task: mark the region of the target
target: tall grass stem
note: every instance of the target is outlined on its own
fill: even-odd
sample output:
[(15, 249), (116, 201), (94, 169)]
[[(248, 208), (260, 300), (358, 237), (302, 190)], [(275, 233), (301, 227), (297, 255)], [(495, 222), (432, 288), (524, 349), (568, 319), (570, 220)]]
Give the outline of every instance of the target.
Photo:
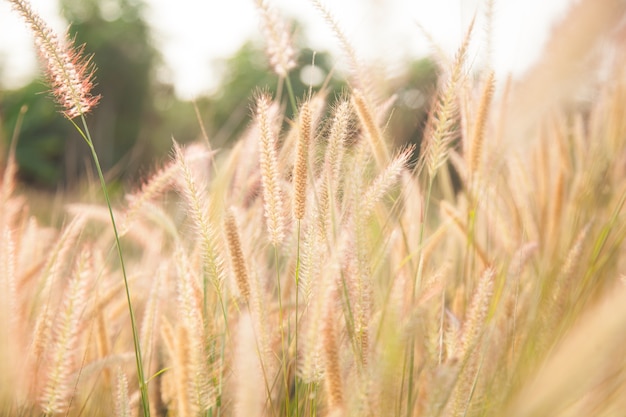
[(106, 202), (114, 234), (121, 269), (124, 281), (124, 284), (131, 324), (136, 363), (137, 373), (140, 388), (142, 409), (144, 417), (150, 417), (150, 409), (147, 385), (144, 374), (140, 343), (139, 340), (136, 320), (133, 308), (132, 301), (125, 264), (118, 231), (112, 206), (105, 179), (100, 165), (98, 156), (96, 151), (83, 113), (80, 115), (84, 130), (79, 127), (75, 122), (70, 119), (86, 142), (91, 152), (99, 178), (101, 186)]

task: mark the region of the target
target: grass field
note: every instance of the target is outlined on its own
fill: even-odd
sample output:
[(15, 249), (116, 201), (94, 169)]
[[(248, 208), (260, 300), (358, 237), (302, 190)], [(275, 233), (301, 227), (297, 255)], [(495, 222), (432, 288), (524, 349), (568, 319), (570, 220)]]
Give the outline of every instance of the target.
[[(385, 128), (395, 105), (389, 97), (381, 97), (331, 12), (313, 0), (336, 34), (351, 65), (350, 90), (336, 98), (319, 91), (278, 103), (267, 90), (249, 92), (254, 122), (229, 150), (213, 150), (208, 137), (184, 147), (174, 142), (171, 159), (119, 204), (110, 204), (103, 175), (101, 204), (73, 203), (63, 208), (61, 228), (47, 227), (31, 213), (16, 181), (16, 162), (9, 148), (0, 188), (0, 414), (8, 416), (196, 416), (623, 416), (626, 409), (626, 252), (626, 104), (625, 5), (620, 0), (579, 1), (554, 31), (542, 59), (521, 80), (500, 80), (487, 68), (470, 68), (467, 52), (476, 28), (471, 26), (455, 57), (441, 57), (441, 76), (420, 149), (390, 146), (404, 138), (390, 138)], [(63, 115), (83, 134), (87, 146), (92, 147), (85, 115), (99, 100), (90, 94), (94, 70), (74, 46), (53, 34), (24, 0), (9, 0), (33, 32), (55, 97)], [(296, 66), (287, 28), (264, 1), (257, 3), (267, 34), (269, 67), (289, 90), (289, 73)], [(295, 106), (297, 118), (283, 122), (286, 106)]]

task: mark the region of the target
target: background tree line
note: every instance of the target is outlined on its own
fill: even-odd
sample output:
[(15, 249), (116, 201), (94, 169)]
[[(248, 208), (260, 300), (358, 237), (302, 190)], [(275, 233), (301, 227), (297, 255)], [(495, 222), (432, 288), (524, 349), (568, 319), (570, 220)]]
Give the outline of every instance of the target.
[[(137, 179), (160, 159), (167, 157), (173, 135), (181, 143), (196, 139), (201, 135), (193, 103), (178, 99), (172, 86), (157, 79), (156, 70), (163, 61), (151, 38), (150, 29), (143, 16), (145, 5), (141, 0), (114, 0), (118, 13), (112, 16), (108, 7), (105, 11), (98, 0), (61, 0), (62, 16), (70, 23), (69, 32), (78, 45), (85, 45), (86, 52), (93, 55), (93, 62), (97, 68), (95, 93), (102, 95), (102, 101), (89, 118), (94, 140), (104, 171), (120, 184)], [(27, 108), (20, 131), (16, 153), (20, 169), (20, 179), (31, 186), (56, 190), (74, 188), (84, 180), (86, 166), (89, 160), (86, 149), (77, 133), (58, 113), (52, 101), (41, 97), (47, 88), (39, 78), (23, 87), (0, 92), (0, 132), (3, 148), (7, 147), (23, 106)], [(217, 147), (228, 147), (230, 139), (235, 137), (248, 126), (250, 119), (250, 97), (259, 86), (266, 86), (271, 91), (277, 91), (277, 78), (269, 69), (261, 41), (249, 40), (231, 57), (222, 62), (223, 78), (215, 94), (197, 99), (196, 103), (213, 145)], [(437, 81), (436, 67), (430, 59), (419, 59), (407, 65), (405, 73), (396, 79), (387, 81), (386, 87), (398, 96), (388, 126), (390, 137), (410, 138), (415, 144), (420, 142), (429, 100)], [(305, 40), (299, 39), (299, 65), (290, 76), (296, 97), (304, 97), (310, 86), (299, 71), (314, 62), (321, 75), (333, 74), (327, 83), (328, 95), (340, 96), (347, 87), (345, 81), (333, 68), (333, 59), (327, 52), (317, 52), (313, 59), (313, 51), (307, 48)]]

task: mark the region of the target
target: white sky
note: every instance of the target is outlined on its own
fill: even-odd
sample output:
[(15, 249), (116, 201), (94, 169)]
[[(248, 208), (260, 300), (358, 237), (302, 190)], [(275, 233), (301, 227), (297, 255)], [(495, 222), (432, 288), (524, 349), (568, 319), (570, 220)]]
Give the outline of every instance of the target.
[[(175, 83), (176, 90), (181, 96), (187, 98), (210, 91), (219, 83), (219, 75), (210, 64), (214, 60), (226, 57), (237, 49), (247, 38), (260, 36), (258, 15), (253, 0), (145, 0), (148, 8), (146, 17), (152, 26), (154, 38), (164, 56), (167, 67), (163, 74)], [(474, 45), (483, 45), (484, 21), (481, 16), (486, 0), (324, 0), (324, 4), (331, 10), (355, 48), (358, 55), (367, 61), (393, 68), (404, 57), (426, 55), (429, 51), (428, 43), (417, 27), (416, 22), (423, 26), (448, 54), (453, 54), (472, 16), (477, 13)], [(523, 72), (539, 54), (551, 26), (573, 0), (495, 0), (495, 14), (493, 67), (501, 74)], [(0, 65), (3, 69), (3, 86), (13, 88), (28, 82), (35, 73), (36, 63), (31, 38), (16, 13), (11, 10), (8, 2), (0, 0)], [(304, 22), (309, 47), (318, 50), (331, 50), (339, 60), (341, 53), (330, 29), (308, 0), (269, 0), (275, 9), (284, 15), (293, 16)], [(57, 30), (63, 30), (68, 25), (57, 16), (57, 0), (31, 0), (34, 9)]]

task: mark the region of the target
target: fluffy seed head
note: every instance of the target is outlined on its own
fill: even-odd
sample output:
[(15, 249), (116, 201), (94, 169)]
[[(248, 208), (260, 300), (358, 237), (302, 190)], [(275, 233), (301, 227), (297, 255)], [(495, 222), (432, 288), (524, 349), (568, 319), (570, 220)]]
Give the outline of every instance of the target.
[(250, 289), (247, 270), (241, 245), (241, 241), (234, 213), (232, 209), (228, 209), (224, 219), (224, 228), (230, 253), (231, 261), (237, 285), (241, 294), (248, 303), (250, 294)]
[(331, 307), (326, 313), (325, 321), (323, 330), (324, 348), (324, 353), (326, 365), (325, 380), (325, 384), (328, 406), (329, 411), (339, 413), (343, 408), (344, 402), (342, 378), (341, 377), (341, 368), (339, 360), (339, 346), (335, 326), (336, 318), (334, 315), (334, 309)]
[(295, 57), (295, 51), (292, 45), (290, 35), (287, 26), (269, 6), (267, 0), (257, 0), (256, 3), (262, 15), (262, 27), (267, 43), (267, 54), (270, 60), (270, 65), (279, 77), (286, 77), (289, 71), (296, 66)]
[(299, 136), (297, 144), (296, 159), (293, 170), (294, 186), (294, 204), (293, 213), (295, 218), (300, 220), (304, 217), (306, 202), (307, 166), (309, 151), (309, 146), (311, 139), (311, 111), (309, 103), (305, 102), (300, 111), (300, 115)]
[(92, 95), (91, 91), (93, 87), (94, 67), (89, 57), (83, 56), (83, 47), (77, 47), (67, 38), (61, 40), (56, 34), (32, 9), (29, 2), (25, 0), (9, 0), (13, 7), (24, 19), (33, 33), (38, 53), (42, 62), (55, 99), (60, 106), (64, 115), (69, 119), (88, 113), (98, 104), (101, 97)]
[(276, 150), (276, 139), (272, 130), (270, 118), (270, 108), (271, 100), (267, 95), (263, 94), (257, 98), (257, 120), (259, 128), (260, 140), (259, 146), (260, 156), (260, 165), (263, 193), (265, 213), (269, 235), (269, 239), (272, 244), (277, 245), (281, 243), (285, 235), (283, 213), (283, 206)]

